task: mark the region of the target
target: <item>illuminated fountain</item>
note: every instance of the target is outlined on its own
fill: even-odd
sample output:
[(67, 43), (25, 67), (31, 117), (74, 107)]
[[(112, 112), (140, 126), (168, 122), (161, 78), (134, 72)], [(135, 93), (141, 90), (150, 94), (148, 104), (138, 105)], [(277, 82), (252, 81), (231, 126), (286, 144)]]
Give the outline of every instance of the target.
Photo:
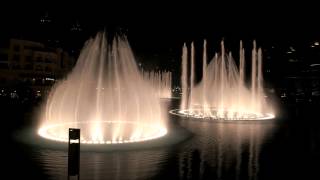
[(148, 71), (150, 72), (144, 71), (143, 74), (144, 78), (155, 88), (155, 90), (160, 98), (171, 98), (172, 96), (171, 91), (172, 87), (171, 83), (172, 79), (172, 75), (170, 71), (162, 71), (164, 72), (158, 71)]
[(72, 72), (68, 75), (66, 79), (55, 85), (50, 93), (44, 108), (38, 133), (42, 137), (53, 140), (67, 142), (68, 140), (68, 128), (81, 128), (81, 143), (94, 144), (113, 144), (139, 142), (157, 138), (163, 136), (167, 133), (166, 124), (167, 118), (156, 92), (152, 86), (145, 80), (136, 65), (134, 56), (126, 37), (115, 37), (110, 44), (103, 33), (98, 33), (96, 37), (87, 41)]
[[(203, 49), (202, 72), (202, 79), (197, 85), (195, 82), (195, 52), (193, 42), (191, 45), (191, 55), (188, 57), (188, 49), (185, 43), (183, 47), (182, 62), (182, 73), (181, 77), (182, 93), (180, 109), (170, 111), (171, 113), (182, 116), (197, 118), (203, 118), (219, 120), (257, 120), (270, 119), (274, 118), (271, 107), (267, 104), (263, 87), (262, 56), (261, 48), (257, 49), (254, 41), (251, 58), (251, 85), (247, 88), (245, 77), (245, 51), (241, 42), (240, 41), (239, 62), (239, 69), (230, 52), (226, 52), (224, 46), (224, 41), (221, 42), (221, 53), (216, 53), (211, 62), (208, 64), (206, 41), (204, 41)], [(188, 65), (188, 58), (190, 59), (190, 68)]]

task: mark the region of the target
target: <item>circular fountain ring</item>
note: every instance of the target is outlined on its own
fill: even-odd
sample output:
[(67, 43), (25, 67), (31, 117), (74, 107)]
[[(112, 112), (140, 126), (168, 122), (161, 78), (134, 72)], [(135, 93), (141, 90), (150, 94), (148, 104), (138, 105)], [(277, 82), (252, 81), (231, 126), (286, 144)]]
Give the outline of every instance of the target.
[(183, 117), (199, 119), (219, 120), (224, 121), (250, 121), (267, 120), (275, 118), (275, 115), (274, 115), (270, 113), (259, 113), (247, 112), (241, 113), (233, 111), (226, 110), (220, 111), (214, 108), (206, 109), (206, 113), (204, 115), (203, 113), (203, 109), (199, 108), (195, 108), (197, 109), (187, 110), (174, 109), (170, 111), (169, 110), (170, 114), (177, 115)]
[[(90, 121), (88, 122), (68, 122), (64, 123), (45, 126), (41, 127), (38, 131), (38, 133), (41, 137), (55, 141), (64, 142), (68, 142), (68, 130), (70, 127), (75, 128), (80, 128), (81, 132), (80, 143), (85, 144), (119, 144), (139, 142), (146, 141), (154, 139), (159, 138), (167, 134), (167, 129), (163, 127), (144, 123), (140, 123), (127, 121)], [(98, 125), (102, 132), (110, 132), (104, 134), (100, 140), (92, 137), (90, 130), (91, 125)], [(127, 131), (121, 131), (121, 128), (118, 128), (118, 136), (112, 139), (112, 129), (120, 126)]]

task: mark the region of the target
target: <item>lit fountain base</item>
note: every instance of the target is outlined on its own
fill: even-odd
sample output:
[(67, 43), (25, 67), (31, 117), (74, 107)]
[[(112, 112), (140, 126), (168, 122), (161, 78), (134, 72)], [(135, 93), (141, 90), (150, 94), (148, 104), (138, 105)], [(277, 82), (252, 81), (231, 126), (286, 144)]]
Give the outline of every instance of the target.
[(163, 127), (154, 125), (138, 123), (126, 121), (91, 121), (87, 122), (71, 122), (46, 126), (40, 128), (38, 132), (39, 135), (44, 138), (56, 141), (64, 142), (68, 142), (68, 128), (79, 128), (81, 131), (80, 143), (84, 144), (118, 144), (139, 142), (146, 141), (158, 138), (163, 136), (167, 134), (167, 129)]
[[(122, 140), (115, 138), (112, 142), (112, 136), (110, 136), (106, 133), (103, 141), (96, 141), (88, 140), (90, 136), (85, 135), (86, 128), (82, 127), (89, 124), (87, 123), (79, 123), (78, 126), (71, 126), (81, 128), (81, 151), (98, 152), (120, 151), (153, 149), (158, 147), (171, 146), (186, 140), (192, 135), (189, 131), (177, 125), (173, 124), (169, 125), (167, 129), (162, 127), (158, 127), (153, 125), (144, 125), (140, 126), (142, 131), (143, 127), (145, 131), (143, 133), (144, 136), (138, 136), (141, 138), (129, 138), (129, 131), (127, 132), (128, 134), (123, 134)], [(17, 131), (13, 133), (14, 139), (19, 142), (37, 147), (48, 149), (53, 149), (65, 151), (68, 149), (68, 143), (66, 143), (68, 136), (68, 129), (72, 123), (66, 123), (64, 124), (60, 124), (49, 126), (44, 126), (39, 129), (35, 129), (35, 126), (26, 127), (22, 128)], [(111, 126), (119, 125), (120, 121), (103, 121), (103, 125), (106, 126), (103, 130), (110, 131)], [(139, 124), (132, 123), (122, 122), (123, 127), (129, 128)], [(60, 128), (60, 132), (64, 131), (64, 135), (57, 135), (56, 130)]]
[(263, 113), (243, 112), (239, 113), (239, 112), (227, 110), (220, 110), (213, 108), (204, 109), (202, 108), (196, 108), (194, 109), (189, 109), (185, 110), (175, 109), (170, 111), (171, 114), (176, 115), (183, 117), (199, 119), (217, 120), (222, 121), (250, 121), (267, 120), (275, 118), (274, 114), (268, 113)]

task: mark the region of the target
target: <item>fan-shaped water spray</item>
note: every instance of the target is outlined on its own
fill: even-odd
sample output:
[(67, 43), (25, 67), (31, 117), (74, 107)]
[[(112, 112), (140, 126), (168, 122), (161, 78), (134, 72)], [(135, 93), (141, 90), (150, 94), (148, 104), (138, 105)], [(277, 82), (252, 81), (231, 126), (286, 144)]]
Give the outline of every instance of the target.
[(261, 120), (274, 118), (271, 107), (266, 102), (263, 87), (262, 58), (262, 54), (261, 49), (257, 49), (255, 41), (253, 44), (251, 64), (251, 86), (249, 89), (245, 84), (245, 52), (241, 42), (240, 41), (239, 64), (239, 69), (237, 66), (230, 51), (228, 54), (225, 50), (223, 40), (221, 43), (221, 53), (216, 53), (212, 61), (207, 66), (207, 44), (204, 40), (203, 53), (202, 78), (200, 83), (196, 85), (195, 82), (195, 52), (193, 43), (191, 44), (190, 71), (188, 74), (188, 49), (185, 43), (183, 47), (181, 85), (182, 83), (182, 95), (180, 109), (172, 110), (171, 113), (196, 118), (205, 118), (225, 120)]
[(126, 37), (115, 37), (110, 44), (103, 33), (98, 33), (96, 37), (87, 41), (73, 70), (66, 79), (57, 84), (52, 90), (46, 102), (38, 133), (43, 137), (54, 140), (61, 141), (68, 141), (68, 128), (81, 128), (81, 143), (107, 144), (135, 142), (153, 139), (167, 134), (166, 123), (167, 118), (159, 99), (157, 93), (154, 89), (143, 77), (136, 65), (134, 56)]

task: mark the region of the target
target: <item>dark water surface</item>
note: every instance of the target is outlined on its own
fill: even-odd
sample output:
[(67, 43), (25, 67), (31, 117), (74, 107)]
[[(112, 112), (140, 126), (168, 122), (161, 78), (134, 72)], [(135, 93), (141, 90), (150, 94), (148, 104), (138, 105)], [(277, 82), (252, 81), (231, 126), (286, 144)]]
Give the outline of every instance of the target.
[[(285, 105), (279, 118), (273, 121), (253, 122), (212, 122), (183, 119), (174, 116), (170, 117), (170, 122), (191, 132), (192, 136), (179, 143), (168, 146), (147, 149), (106, 152), (81, 152), (80, 179), (267, 179), (320, 179), (319, 167), (320, 161), (320, 130), (318, 112), (320, 106), (316, 104), (297, 104), (293, 105)], [(13, 138), (13, 133), (27, 125), (33, 120), (32, 110), (38, 110), (22, 105), (2, 105), (3, 123), (1, 134), (3, 138), (2, 153), (2, 177), (7, 176), (11, 179), (67, 179), (67, 151), (51, 149), (21, 143)]]

